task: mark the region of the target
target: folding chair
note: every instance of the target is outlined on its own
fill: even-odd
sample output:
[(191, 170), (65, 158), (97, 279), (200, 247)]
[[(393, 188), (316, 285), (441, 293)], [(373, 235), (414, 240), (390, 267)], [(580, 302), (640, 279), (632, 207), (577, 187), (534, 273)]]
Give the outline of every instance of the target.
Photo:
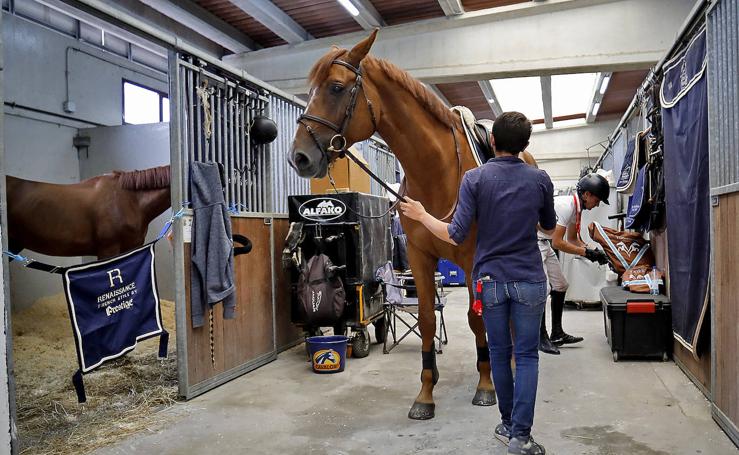
[[(383, 284), (385, 300), (384, 305), (385, 323), (385, 334), (383, 346), (383, 353), (387, 354), (412, 332), (421, 338), (418, 328), (418, 298), (404, 295), (409, 294), (415, 295), (415, 285), (411, 284), (413, 279), (409, 272), (400, 276), (396, 275), (389, 263), (378, 270), (378, 278)], [(437, 318), (438, 328), (435, 332), (435, 349), (437, 353), (442, 354), (442, 345), (448, 344), (448, 339), (443, 311), (446, 304), (446, 297), (443, 290), (443, 275), (435, 273), (435, 309), (439, 314)], [(390, 343), (388, 335), (393, 335)]]

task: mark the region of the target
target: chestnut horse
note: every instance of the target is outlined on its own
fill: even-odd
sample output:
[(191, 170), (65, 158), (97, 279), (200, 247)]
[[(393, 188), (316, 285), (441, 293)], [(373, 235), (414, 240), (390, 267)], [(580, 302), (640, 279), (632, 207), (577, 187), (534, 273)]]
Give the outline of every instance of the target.
[(75, 184), (55, 184), (25, 180), (10, 176), (6, 180), (8, 211), (8, 242), (10, 251), (16, 253), (26, 248), (39, 253), (55, 256), (96, 256), (100, 259), (108, 258), (130, 250), (144, 243), (149, 224), (154, 218), (171, 206), (170, 193), (170, 166), (163, 166), (139, 171), (123, 172), (119, 171), (94, 177)]
[[(438, 218), (449, 220), (456, 206), (460, 184), (464, 172), (477, 165), (466, 141), (460, 119), (452, 112), (424, 85), (391, 63), (367, 55), (376, 37), (377, 30), (349, 51), (334, 47), (315, 64), (309, 76), (311, 95), (305, 114), (301, 117), (290, 155), (290, 163), (301, 177), (324, 177), (329, 166), (347, 145), (367, 139), (376, 132), (380, 134), (402, 165), (405, 172), (407, 196), (421, 202), (429, 212)], [(439, 258), (447, 258), (461, 266), (466, 273), (469, 296), (468, 321), (475, 337), (479, 378), (472, 404), (486, 406), (495, 405), (495, 393), (492, 381), (486, 337), (482, 320), (472, 309), (474, 298), (471, 276), (477, 228), (473, 228), (465, 242), (456, 247), (438, 239), (422, 225), (401, 215), (401, 222), (408, 238), (408, 255), (419, 298), (419, 324), (422, 337), (422, 356), (421, 389), (408, 414), (410, 419), (429, 419), (434, 417), (433, 389), (438, 379), (434, 347), (436, 320), (434, 309), (434, 274)], [(535, 165), (535, 160), (527, 151), (521, 155), (527, 163)]]

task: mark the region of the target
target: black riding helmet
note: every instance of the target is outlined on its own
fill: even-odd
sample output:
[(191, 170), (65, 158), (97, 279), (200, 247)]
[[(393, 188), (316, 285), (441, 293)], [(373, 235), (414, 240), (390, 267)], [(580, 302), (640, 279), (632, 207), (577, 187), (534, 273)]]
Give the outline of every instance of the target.
[(258, 145), (262, 145), (270, 143), (277, 137), (278, 132), (276, 123), (268, 117), (259, 115), (254, 117), (250, 130), (250, 138)]
[(577, 187), (577, 193), (582, 197), (584, 192), (588, 191), (599, 199), (604, 204), (609, 205), (608, 201), (610, 190), (610, 186), (607, 180), (602, 175), (595, 173), (589, 173), (581, 178), (578, 182)]

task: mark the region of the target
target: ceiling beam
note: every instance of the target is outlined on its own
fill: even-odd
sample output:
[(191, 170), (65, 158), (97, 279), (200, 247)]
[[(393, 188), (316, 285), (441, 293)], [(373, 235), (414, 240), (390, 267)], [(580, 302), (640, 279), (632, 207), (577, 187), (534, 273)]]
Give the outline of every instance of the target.
[(92, 25), (120, 38), (147, 50), (161, 57), (168, 57), (168, 52), (165, 47), (155, 44), (150, 40), (143, 38), (139, 35), (112, 24), (111, 22), (106, 21), (95, 15), (73, 7), (61, 0), (36, 0), (40, 3), (48, 7), (61, 12), (82, 22)]
[(296, 22), (286, 13), (269, 0), (228, 0), (233, 4), (268, 28), (278, 36), (290, 44), (294, 44), (309, 40), (313, 38), (305, 29)]
[[(488, 80), (498, 78), (581, 72), (616, 71), (649, 68), (662, 58), (673, 43), (676, 34), (694, 4), (694, 0), (550, 0), (544, 3), (530, 2), (482, 11), (466, 13), (452, 19), (445, 17), (389, 27), (381, 30), (372, 48), (373, 55), (389, 60), (424, 82), (433, 83)], [(298, 93), (307, 93), (307, 76), (313, 64), (335, 44), (349, 49), (368, 35), (366, 31), (313, 40), (297, 46), (280, 46), (224, 58), (232, 65), (249, 69), (250, 73), (283, 89)], [(527, 37), (515, 40), (491, 40), (490, 36)], [(609, 25), (605, 27), (593, 17), (609, 17)]]
[(499, 117), (503, 112), (502, 107), (501, 107), (493, 88), (489, 80), (483, 80), (478, 82), (481, 89), (485, 98), (493, 113), (495, 118)]
[(438, 0), (440, 6), (444, 12), (445, 16), (454, 16), (464, 14), (465, 12), (464, 8), (460, 0)]
[(552, 99), (551, 76), (546, 76), (541, 76), (540, 78), (541, 92), (543, 108), (544, 118), (544, 122), (546, 129), (553, 129)]
[(354, 20), (361, 25), (364, 30), (371, 30), (375, 28), (380, 28), (386, 25), (382, 17), (369, 0), (352, 0), (352, 2), (359, 12), (358, 16), (353, 16)]
[(260, 48), (249, 37), (194, 3), (186, 0), (139, 0), (144, 4), (164, 15), (183, 25), (234, 53), (248, 52)]
[(600, 72), (597, 77), (593, 88), (593, 92), (586, 116), (586, 122), (591, 123), (595, 122), (599, 108), (600, 108), (603, 98), (607, 90), (608, 85), (613, 74), (609, 72)]

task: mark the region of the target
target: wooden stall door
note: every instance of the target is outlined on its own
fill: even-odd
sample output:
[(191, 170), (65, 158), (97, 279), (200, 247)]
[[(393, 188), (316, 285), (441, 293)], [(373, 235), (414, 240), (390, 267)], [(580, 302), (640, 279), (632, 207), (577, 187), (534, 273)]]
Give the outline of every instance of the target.
[(187, 377), (186, 397), (190, 398), (273, 360), (276, 356), (273, 319), (271, 229), (271, 219), (238, 217), (232, 217), (232, 234), (242, 234), (252, 241), (252, 249), (249, 254), (236, 256), (234, 260), (234, 276), (236, 287), (236, 318), (223, 320), (223, 307), (218, 303), (210, 313), (206, 313), (205, 325), (193, 329), (190, 314), (190, 284), (191, 262), (190, 243), (185, 244), (185, 279), (187, 323), (186, 339)]
[(739, 192), (719, 196), (719, 205), (713, 208), (715, 245), (714, 271), (715, 275), (714, 284), (714, 314), (715, 377), (713, 396), (714, 405), (734, 427), (735, 435), (739, 426), (739, 302), (739, 257), (736, 250), (739, 240)]

